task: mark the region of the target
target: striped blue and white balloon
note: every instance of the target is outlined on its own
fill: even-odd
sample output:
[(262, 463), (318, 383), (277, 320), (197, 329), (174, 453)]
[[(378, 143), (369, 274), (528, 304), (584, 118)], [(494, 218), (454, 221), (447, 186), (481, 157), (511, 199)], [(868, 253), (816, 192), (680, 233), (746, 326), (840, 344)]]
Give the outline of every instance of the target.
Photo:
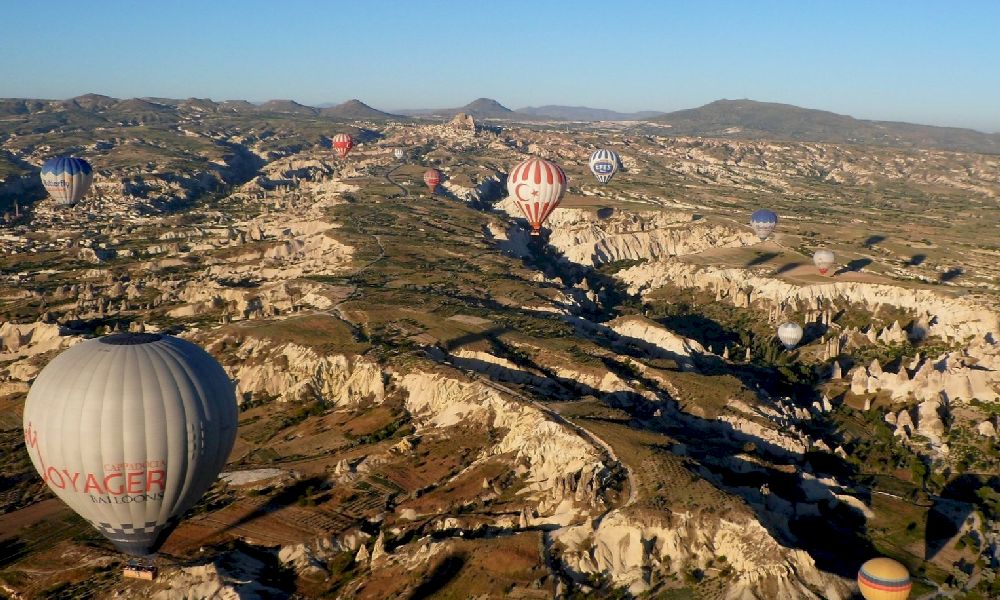
[(765, 240), (774, 232), (778, 222), (778, 216), (773, 211), (766, 209), (760, 209), (753, 212), (751, 216), (750, 223), (752, 229), (762, 242)]
[(70, 206), (81, 200), (91, 186), (93, 179), (93, 173), (91, 165), (85, 160), (74, 157), (57, 157), (46, 160), (41, 169), (41, 180), (44, 187), (51, 197), (60, 204)]
[(589, 166), (594, 175), (602, 184), (606, 184), (614, 175), (618, 171), (620, 163), (620, 157), (616, 152), (606, 149), (599, 149), (592, 153), (589, 162)]

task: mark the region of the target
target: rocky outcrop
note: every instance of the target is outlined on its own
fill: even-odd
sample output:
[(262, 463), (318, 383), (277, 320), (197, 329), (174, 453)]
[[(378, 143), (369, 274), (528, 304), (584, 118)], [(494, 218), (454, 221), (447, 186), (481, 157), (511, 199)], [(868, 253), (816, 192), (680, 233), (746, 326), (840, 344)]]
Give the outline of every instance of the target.
[(553, 534), (553, 539), (564, 548), (561, 558), (564, 564), (583, 581), (590, 575), (605, 574), (616, 584), (627, 587), (632, 594), (639, 594), (648, 589), (651, 575), (681, 577), (696, 569), (703, 571), (728, 567), (735, 573), (722, 598), (735, 600), (806, 599), (845, 599), (850, 597), (850, 586), (844, 581), (819, 571), (807, 553), (782, 546), (749, 514), (728, 514), (722, 518), (675, 512), (664, 518), (637, 518), (616, 510), (607, 515), (595, 526), (591, 523), (562, 528)]
[(704, 347), (696, 340), (685, 338), (650, 320), (640, 316), (631, 315), (614, 320), (607, 324), (615, 332), (633, 342), (637, 342), (652, 355), (677, 360), (688, 368), (693, 368), (692, 355), (702, 355), (707, 353)]
[[(601, 218), (599, 212), (570, 208), (561, 208), (552, 213), (545, 225), (552, 230), (548, 243), (561, 251), (570, 262), (586, 265), (592, 265), (629, 260), (652, 259), (696, 253), (714, 247), (746, 246), (756, 242), (757, 238), (750, 232), (729, 227), (713, 225), (698, 221), (690, 213), (657, 211), (626, 212), (616, 211), (606, 218)], [(523, 218), (523, 214), (509, 196), (497, 205), (514, 218)]]
[(399, 386), (408, 392), (406, 405), (418, 424), (418, 431), (472, 425), (488, 428), (503, 436), (487, 448), (479, 459), (510, 453), (514, 458), (514, 463), (524, 468), (528, 493), (538, 501), (536, 510), (544, 522), (564, 522), (583, 510), (589, 514), (590, 507), (599, 504), (597, 476), (605, 470), (599, 451), (578, 435), (550, 418), (539, 408), (506, 399), (496, 390), (481, 383), (468, 383), (436, 374), (418, 371), (399, 377)]
[(310, 348), (291, 343), (275, 343), (267, 339), (247, 338), (233, 352), (236, 360), (225, 366), (235, 380), (238, 398), (243, 400), (261, 396), (286, 401), (320, 400), (339, 406), (351, 406), (365, 401), (382, 402), (385, 395), (383, 373), (377, 364), (367, 359), (340, 355), (323, 355)]
[(820, 311), (825, 303), (860, 306), (872, 312), (883, 306), (905, 309), (917, 315), (930, 315), (925, 334), (938, 336), (949, 340), (964, 341), (970, 336), (981, 340), (999, 338), (1000, 324), (996, 313), (965, 299), (945, 296), (926, 289), (915, 289), (883, 284), (844, 282), (802, 286), (754, 274), (746, 269), (703, 267), (666, 259), (635, 266), (618, 272), (617, 276), (628, 285), (630, 293), (641, 293), (668, 284), (709, 290), (737, 306), (745, 307), (757, 302), (765, 302), (771, 306), (797, 304)]
[(935, 359), (918, 357), (908, 366), (901, 363), (895, 372), (883, 370), (876, 360), (868, 366), (858, 365), (847, 373), (851, 383), (851, 393), (858, 395), (877, 393), (884, 390), (890, 392), (893, 399), (899, 401), (911, 398), (921, 402), (936, 401), (943, 397), (952, 402), (977, 400), (992, 402), (1000, 401), (1000, 394), (996, 391), (1000, 382), (1000, 369), (995, 368), (1000, 361), (997, 350), (991, 345), (981, 345), (970, 349), (978, 352), (983, 359), (975, 359), (970, 356), (969, 349), (948, 353)]
[(209, 563), (185, 567), (163, 573), (157, 584), (166, 588), (152, 594), (153, 600), (237, 600), (241, 598), (270, 597), (279, 597), (283, 595), (281, 591), (259, 583), (265, 574), (274, 567), (239, 551), (234, 551), (224, 555), (218, 560)]

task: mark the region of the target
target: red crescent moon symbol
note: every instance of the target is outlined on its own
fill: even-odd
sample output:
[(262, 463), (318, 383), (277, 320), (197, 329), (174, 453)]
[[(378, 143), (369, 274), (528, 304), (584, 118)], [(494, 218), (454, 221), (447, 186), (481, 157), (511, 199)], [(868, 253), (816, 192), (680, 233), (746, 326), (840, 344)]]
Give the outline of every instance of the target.
[(520, 195), (519, 191), (521, 187), (526, 185), (528, 184), (522, 183), (517, 184), (514, 189), (514, 194), (517, 199), (523, 202), (530, 202), (530, 200), (525, 199)]

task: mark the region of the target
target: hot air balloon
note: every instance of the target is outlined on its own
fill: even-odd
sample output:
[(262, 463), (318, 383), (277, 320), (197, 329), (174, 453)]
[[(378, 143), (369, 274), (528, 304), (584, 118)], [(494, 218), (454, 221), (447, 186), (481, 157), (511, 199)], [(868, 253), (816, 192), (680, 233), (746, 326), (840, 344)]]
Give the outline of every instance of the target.
[(801, 340), (803, 336), (803, 330), (801, 326), (796, 323), (788, 322), (779, 326), (777, 330), (777, 335), (784, 347), (788, 350), (792, 350)]
[(23, 411), (26, 447), (32, 462), (52, 492), (111, 541), (120, 551), (133, 556), (149, 556), (157, 551), (182, 517), (214, 483), (235, 442), (238, 412), (232, 383), (219, 363), (197, 345), (172, 336), (150, 333), (122, 333), (85, 341), (61, 353), (43, 369), (31, 387)]
[(833, 252), (827, 249), (818, 249), (813, 256), (813, 261), (821, 275), (826, 275), (835, 262), (835, 256)]
[(396, 148), (393, 152), (395, 158), (400, 160), (404, 158), (405, 154), (404, 150), (400, 148)]
[(41, 169), (41, 178), (43, 186), (52, 198), (60, 204), (70, 206), (81, 200), (92, 184), (93, 178), (92, 166), (84, 159), (73, 157), (58, 157), (49, 159), (44, 163)]
[(905, 600), (909, 597), (912, 586), (911, 578), (906, 568), (900, 563), (892, 559), (884, 557), (878, 557), (864, 563), (858, 573), (857, 579), (861, 594), (866, 600)]
[(599, 149), (591, 154), (589, 161), (589, 167), (599, 182), (606, 185), (618, 170), (620, 163), (620, 157), (616, 152), (606, 149)]
[(511, 171), (507, 183), (508, 193), (512, 195), (532, 227), (531, 235), (538, 236), (542, 224), (561, 201), (568, 186), (568, 180), (562, 168), (550, 161), (533, 157), (522, 162)]
[(354, 146), (353, 138), (349, 135), (344, 133), (338, 133), (332, 139), (332, 143), (334, 148), (341, 158), (345, 158)]
[(751, 227), (760, 240), (763, 241), (770, 237), (777, 225), (778, 217), (773, 211), (765, 209), (760, 209), (753, 212), (751, 216), (750, 223)]
[(428, 187), (431, 194), (434, 194), (437, 187), (441, 181), (441, 174), (438, 170), (431, 168), (424, 172), (423, 180)]

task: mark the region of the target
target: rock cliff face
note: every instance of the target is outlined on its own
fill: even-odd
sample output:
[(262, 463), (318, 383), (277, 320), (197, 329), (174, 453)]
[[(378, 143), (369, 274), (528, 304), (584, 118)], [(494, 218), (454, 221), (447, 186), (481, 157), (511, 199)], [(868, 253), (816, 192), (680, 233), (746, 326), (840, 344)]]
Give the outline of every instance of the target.
[(283, 595), (281, 591), (259, 583), (263, 576), (274, 567), (237, 550), (226, 555), (223, 561), (181, 568), (160, 579), (159, 584), (167, 588), (151, 595), (154, 600), (237, 600), (241, 598), (278, 597)]
[[(514, 456), (514, 463), (524, 467), (528, 491), (538, 502), (537, 511), (542, 522), (563, 522), (582, 511), (589, 513), (592, 507), (603, 503), (598, 497), (600, 475), (607, 469), (598, 451), (581, 437), (549, 417), (539, 408), (505, 399), (497, 390), (480, 383), (468, 383), (431, 373), (418, 371), (398, 377), (400, 387), (408, 392), (406, 405), (418, 424), (418, 431), (474, 424), (487, 427), (501, 435), (500, 439), (489, 447), (480, 459), (510, 453)], [(567, 481), (571, 479), (573, 489), (567, 490)]]
[(69, 334), (57, 325), (39, 322), (23, 324), (5, 322), (0, 327), (0, 362), (4, 363), (0, 370), (0, 396), (10, 394), (27, 392), (29, 382), (33, 380), (44, 365), (42, 358), (49, 353), (62, 350), (82, 341), (82, 337)]
[[(587, 266), (626, 260), (654, 259), (695, 253), (714, 247), (746, 246), (758, 241), (751, 232), (734, 228), (700, 223), (690, 213), (655, 211), (625, 212), (615, 211), (605, 218), (584, 209), (561, 208), (551, 214), (546, 224), (552, 231), (548, 242), (562, 252), (569, 261)], [(523, 214), (508, 196), (497, 205), (514, 218), (523, 218)]]
[(970, 350), (957, 351), (935, 358), (917, 358), (908, 365), (900, 364), (896, 372), (883, 370), (876, 360), (869, 365), (857, 365), (848, 374), (851, 384), (851, 392), (857, 395), (876, 393), (883, 390), (889, 391), (895, 400), (904, 400), (911, 397), (921, 402), (943, 399), (953, 402), (977, 400), (996, 402), (1000, 400), (996, 387), (1000, 382), (1000, 372), (996, 369), (1000, 360), (1000, 353), (991, 345), (980, 345), (972, 349), (980, 358), (972, 358)]
[(701, 570), (731, 568), (735, 577), (722, 598), (737, 600), (806, 599), (840, 600), (850, 597), (849, 586), (840, 579), (820, 572), (807, 553), (782, 547), (758, 522), (748, 515), (728, 514), (723, 518), (674, 513), (665, 519), (640, 519), (616, 510), (601, 519), (597, 525), (590, 523), (559, 529), (552, 537), (565, 548), (561, 557), (571, 571), (580, 575), (604, 574), (636, 595), (648, 589), (650, 577), (681, 576), (695, 569)]
[(935, 335), (947, 340), (964, 341), (970, 336), (980, 339), (995, 339), (1000, 328), (996, 313), (963, 298), (954, 298), (923, 289), (913, 289), (890, 285), (855, 282), (840, 282), (818, 285), (801, 286), (757, 275), (745, 269), (726, 269), (693, 265), (671, 260), (662, 260), (621, 270), (617, 276), (628, 285), (630, 293), (641, 293), (670, 283), (683, 287), (692, 287), (716, 292), (718, 296), (738, 306), (747, 306), (761, 300), (772, 306), (797, 303), (808, 308), (821, 310), (824, 302), (859, 305), (873, 312), (882, 306), (906, 309), (918, 315), (929, 315), (925, 335)]
[[(339, 406), (351, 406), (367, 400), (379, 403), (384, 400), (385, 392), (383, 374), (379, 366), (367, 359), (340, 355), (322, 355), (309, 348), (290, 343), (275, 343), (267, 339), (247, 338), (233, 351), (236, 360), (225, 366), (236, 382), (238, 398), (245, 400), (260, 396), (286, 401), (321, 400)], [(210, 352), (218, 349), (217, 344), (210, 347)]]
[(628, 339), (640, 342), (651, 355), (675, 359), (688, 368), (693, 368), (690, 356), (706, 354), (706, 349), (696, 340), (685, 338), (643, 317), (635, 316), (627, 316), (612, 321), (608, 324), (613, 331)]

